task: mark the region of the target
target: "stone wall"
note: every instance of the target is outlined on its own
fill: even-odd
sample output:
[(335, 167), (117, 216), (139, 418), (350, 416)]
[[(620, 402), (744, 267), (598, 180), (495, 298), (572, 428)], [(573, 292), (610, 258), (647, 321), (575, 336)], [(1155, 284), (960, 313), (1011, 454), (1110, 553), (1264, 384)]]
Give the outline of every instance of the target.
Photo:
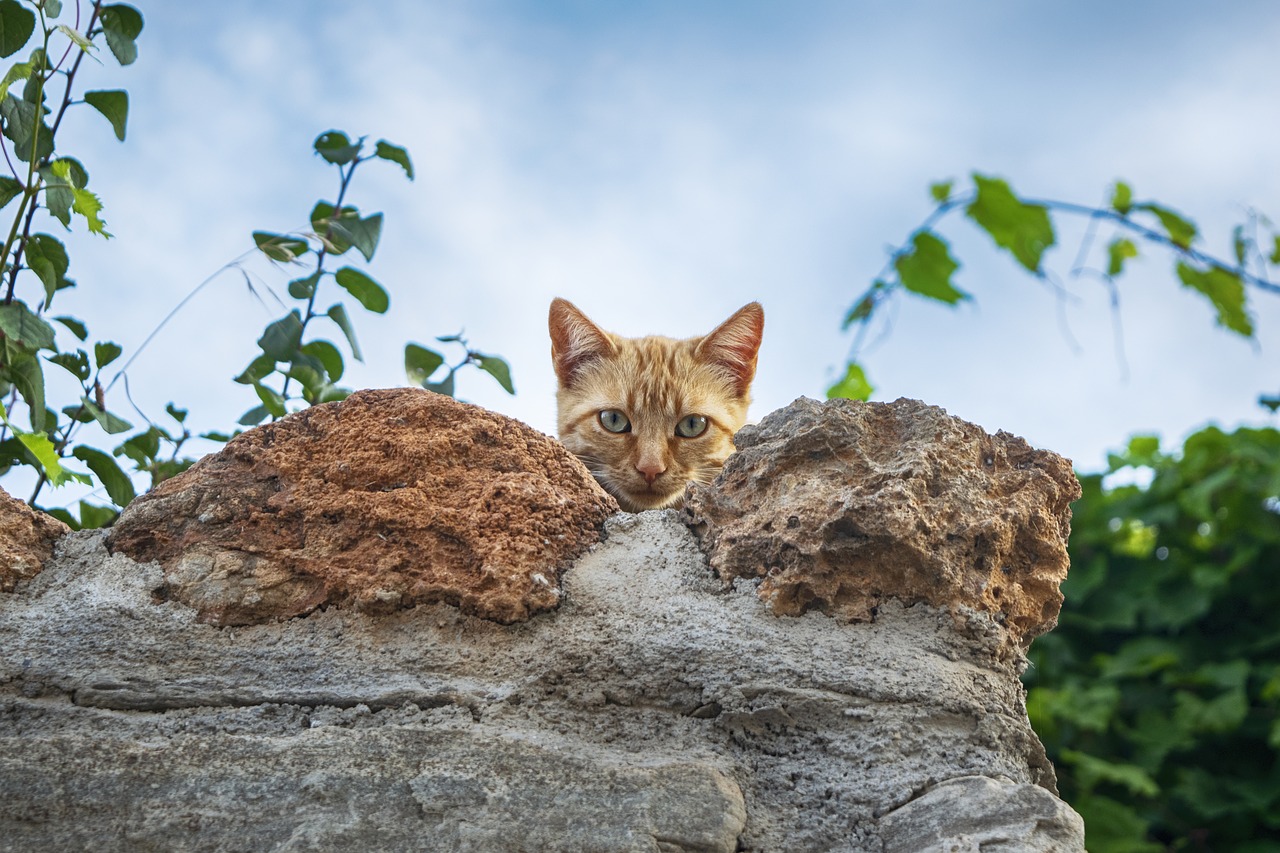
[[(720, 484), (690, 495), (688, 510), (619, 515), (555, 442), (511, 421), (422, 392), (368, 392), (249, 433), (172, 484), (134, 503), (113, 531), (64, 535), (41, 570), (0, 601), (0, 850), (862, 851), (1083, 850), (1081, 820), (1055, 796), (1053, 771), (1027, 721), (1019, 673), (1029, 638), (1053, 625), (1073, 481), (1064, 461), (905, 400), (888, 406), (800, 401), (745, 432)], [(334, 434), (371, 438), (367, 458)], [(520, 448), (484, 463), (474, 454), (486, 447)], [(258, 606), (280, 589), (289, 613)], [(544, 545), (528, 548), (532, 516)], [(895, 529), (916, 533), (895, 552)]]

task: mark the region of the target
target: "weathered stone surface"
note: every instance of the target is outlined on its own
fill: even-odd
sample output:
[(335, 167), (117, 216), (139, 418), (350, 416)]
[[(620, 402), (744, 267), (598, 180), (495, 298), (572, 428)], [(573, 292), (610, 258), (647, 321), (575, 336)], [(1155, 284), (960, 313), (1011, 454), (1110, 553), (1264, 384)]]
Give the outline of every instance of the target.
[(0, 592), (12, 592), (19, 581), (31, 578), (38, 574), (52, 554), (54, 543), (70, 531), (65, 524), (41, 512), (33, 511), (24, 503), (0, 489)]
[[(987, 827), (1040, 818), (1053, 798), (1014, 796), (961, 798), (945, 809), (934, 805), (947, 780), (981, 775), (1021, 786), (1053, 786), (1053, 773), (1027, 721), (1018, 674), (1023, 659), (1002, 654), (1003, 633), (986, 614), (958, 620), (942, 609), (885, 601), (874, 623), (852, 623), (812, 613), (784, 620), (760, 605), (750, 582), (728, 590), (708, 572), (697, 542), (673, 512), (613, 516), (605, 540), (564, 573), (564, 605), (540, 618), (508, 625), (477, 619), (441, 602), (381, 615), (333, 607), (299, 619), (231, 628), (199, 623), (196, 611), (174, 600), (155, 604), (150, 592), (164, 580), (159, 566), (105, 553), (101, 532), (72, 533), (24, 595), (0, 600), (0, 850), (191, 851), (289, 850), (480, 851), (747, 851), (878, 851), (937, 826), (939, 838), (957, 838), (988, 812)], [(1083, 851), (1079, 836), (1060, 849)]]
[(618, 506), (558, 442), (510, 418), (418, 389), (359, 391), (343, 402), (317, 406), (239, 435), (224, 448), (130, 504), (110, 533), (109, 547), (140, 562), (159, 561), (166, 573), (162, 592), (197, 609), (203, 621), (225, 625), (248, 624), (306, 614), (327, 603), (383, 612), (441, 600), (483, 618), (510, 623), (559, 605), (559, 572), (597, 538), (603, 522)]
[(978, 776), (948, 779), (880, 820), (885, 853), (1053, 853), (1081, 850), (1084, 828), (1081, 818), (1062, 801), (1041, 787)]
[(835, 400), (822, 403), (802, 398), (736, 434), (737, 448), (714, 485), (690, 487), (685, 513), (721, 579), (760, 578), (759, 594), (777, 614), (794, 615), (814, 610), (853, 620), (870, 620), (888, 599), (924, 603), (958, 612), (969, 609), (992, 614), (1016, 644), (1024, 645), (1054, 626), (1063, 600), (1058, 588), (1068, 569), (1069, 504), (1082, 493), (1067, 459), (1032, 448), (1021, 438), (1002, 432), (992, 435), (935, 407), (904, 399), (888, 404)]

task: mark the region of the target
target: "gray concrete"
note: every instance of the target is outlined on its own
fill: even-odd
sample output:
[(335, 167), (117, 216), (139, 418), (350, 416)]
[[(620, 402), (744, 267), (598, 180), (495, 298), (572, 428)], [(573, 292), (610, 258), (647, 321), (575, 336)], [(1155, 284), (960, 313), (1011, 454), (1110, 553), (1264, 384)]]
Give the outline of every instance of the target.
[[(0, 604), (0, 850), (734, 851), (905, 850), (966, 834), (946, 825), (946, 814), (978, 811), (1007, 822), (1050, 820), (1053, 842), (990, 849), (1083, 850), (1079, 819), (1049, 792), (1053, 774), (1026, 719), (1016, 660), (1000, 659), (1000, 630), (984, 615), (955, 619), (941, 610), (888, 604), (871, 624), (847, 624), (815, 613), (794, 618), (771, 616), (747, 580), (726, 591), (712, 578), (693, 539), (672, 512), (611, 519), (606, 540), (568, 571), (560, 610), (506, 627), (435, 604), (382, 617), (332, 609), (278, 624), (225, 629), (199, 624), (185, 605), (153, 602), (160, 569), (105, 554), (99, 533), (67, 536), (47, 569)], [(957, 801), (943, 783), (963, 776), (1000, 781)]]

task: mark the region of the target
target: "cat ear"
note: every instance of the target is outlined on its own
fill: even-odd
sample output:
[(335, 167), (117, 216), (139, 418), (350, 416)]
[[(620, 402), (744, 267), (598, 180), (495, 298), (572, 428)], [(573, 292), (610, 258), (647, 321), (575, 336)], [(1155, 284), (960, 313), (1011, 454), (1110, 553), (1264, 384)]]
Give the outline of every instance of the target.
[(615, 346), (607, 333), (590, 321), (583, 313), (567, 300), (556, 298), (551, 303), (549, 315), (549, 326), (552, 345), (552, 357), (556, 373), (562, 386), (569, 387), (582, 368), (594, 360), (614, 354)]
[(756, 371), (758, 350), (762, 339), (764, 319), (762, 306), (757, 302), (752, 302), (742, 308), (703, 339), (698, 345), (695, 353), (698, 358), (722, 368), (729, 374), (738, 397), (745, 396)]

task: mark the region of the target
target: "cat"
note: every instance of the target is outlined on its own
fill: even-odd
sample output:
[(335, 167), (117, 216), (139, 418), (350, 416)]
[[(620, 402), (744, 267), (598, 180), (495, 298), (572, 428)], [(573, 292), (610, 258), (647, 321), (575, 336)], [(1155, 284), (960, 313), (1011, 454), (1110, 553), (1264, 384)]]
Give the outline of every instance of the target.
[(629, 339), (604, 331), (567, 300), (557, 298), (550, 304), (549, 321), (553, 363), (558, 380), (558, 431), (561, 442), (584, 463), (604, 489), (615, 497), (623, 510), (630, 512), (681, 507), (688, 482), (710, 483), (733, 450), (732, 435), (745, 424), (764, 321), (762, 305), (750, 302), (705, 336), (679, 340), (658, 336)]

